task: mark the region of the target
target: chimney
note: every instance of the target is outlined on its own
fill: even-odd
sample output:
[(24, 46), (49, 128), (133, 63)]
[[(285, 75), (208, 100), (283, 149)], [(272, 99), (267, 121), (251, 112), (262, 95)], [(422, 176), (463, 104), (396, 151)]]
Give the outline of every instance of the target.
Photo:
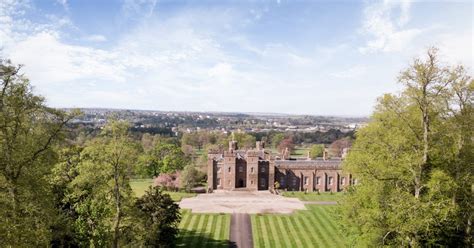
[(325, 160), (329, 159), (328, 154), (328, 152), (326, 148), (325, 148), (323, 152), (323, 160)]
[(231, 141), (229, 141), (229, 152), (232, 152), (238, 149), (237, 144), (237, 142), (233, 140)]
[(260, 151), (261, 149), (262, 151), (262, 142), (260, 141), (256, 141), (256, 150)]

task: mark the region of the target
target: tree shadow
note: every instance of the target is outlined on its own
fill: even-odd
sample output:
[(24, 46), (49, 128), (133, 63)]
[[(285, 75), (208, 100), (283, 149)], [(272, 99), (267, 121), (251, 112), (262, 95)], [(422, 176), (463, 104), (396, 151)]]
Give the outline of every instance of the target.
[(231, 248), (237, 247), (235, 243), (228, 240), (217, 240), (212, 238), (207, 234), (194, 231), (190, 230), (180, 230), (180, 233), (178, 237), (177, 243), (176, 247), (215, 247), (224, 248), (233, 247)]

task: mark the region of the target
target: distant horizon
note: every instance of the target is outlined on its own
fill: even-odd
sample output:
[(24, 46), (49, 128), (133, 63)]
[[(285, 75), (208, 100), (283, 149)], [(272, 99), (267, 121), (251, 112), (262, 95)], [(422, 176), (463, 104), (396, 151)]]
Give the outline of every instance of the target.
[(149, 109), (144, 109), (124, 108), (120, 108), (98, 107), (51, 107), (58, 109), (69, 109), (67, 110), (78, 109), (80, 110), (85, 109), (99, 109), (103, 110), (126, 111), (146, 111), (165, 112), (188, 113), (201, 113), (206, 114), (204, 113), (219, 114), (244, 114), (256, 116), (259, 115), (266, 115), (273, 116), (271, 115), (280, 116), (304, 116), (325, 117), (348, 118), (370, 118), (370, 115), (368, 116), (332, 115), (308, 114), (291, 113), (267, 112), (254, 112), (232, 111), (203, 111), (181, 110), (171, 110)]
[(473, 56), (472, 1), (347, 1), (291, 1), (281, 0), (257, 2), (253, 1), (158, 1), (154, 0), (98, 1), (54, 0), (47, 1), (5, 0), (0, 5), (0, 58), (10, 59), (14, 64), (24, 64), (23, 71), (39, 94), (45, 96), (49, 106), (110, 106), (129, 109), (161, 109), (236, 112), (279, 113), (331, 116), (370, 116), (378, 98), (385, 93), (397, 93), (402, 86), (396, 82), (399, 72), (408, 67), (414, 58), (422, 56), (429, 47), (434, 46), (440, 48), (440, 60), (452, 65), (463, 64), (472, 72)]

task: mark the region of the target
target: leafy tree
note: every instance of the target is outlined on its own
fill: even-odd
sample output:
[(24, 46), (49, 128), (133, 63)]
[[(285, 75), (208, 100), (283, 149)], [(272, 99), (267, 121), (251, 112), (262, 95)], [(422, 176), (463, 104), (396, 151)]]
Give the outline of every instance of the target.
[(75, 113), (68, 115), (61, 111), (46, 107), (43, 98), (34, 94), (28, 79), (20, 72), (21, 66), (15, 66), (11, 62), (0, 59), (0, 192), (0, 239), (5, 246), (18, 247), (27, 244), (34, 246), (45, 246), (49, 244), (50, 236), (49, 227), (55, 214), (51, 203), (52, 197), (48, 187), (47, 176), (50, 172), (52, 166), (55, 162), (55, 151), (54, 146), (61, 141), (64, 127)]
[(181, 187), (185, 189), (188, 192), (192, 191), (191, 190), (196, 184), (198, 180), (199, 173), (198, 171), (193, 164), (189, 163), (184, 169), (181, 173), (180, 177), (181, 183)]
[(429, 49), (426, 60), (416, 59), (410, 67), (401, 73), (399, 80), (404, 86), (404, 90), (399, 96), (387, 94), (380, 98), (368, 126), (359, 130), (353, 148), (344, 163), (346, 170), (354, 175), (361, 183), (351, 188), (341, 207), (341, 218), (345, 232), (351, 237), (352, 245), (364, 247), (371, 246), (470, 246), (472, 232), (470, 227), (472, 220), (472, 190), (473, 186), (472, 165), (472, 126), (467, 127), (467, 122), (472, 120), (472, 80), (461, 67), (444, 67), (438, 62), (436, 49)]
[(157, 177), (161, 173), (170, 173), (179, 170), (183, 169), (185, 165), (189, 159), (185, 155), (179, 145), (161, 142), (156, 144), (154, 148), (153, 148), (143, 156), (141, 158), (141, 166), (144, 171), (145, 175), (153, 177)]
[(285, 151), (287, 148), (290, 153), (293, 151), (293, 150), (295, 146), (293, 142), (292, 137), (288, 137), (284, 139), (283, 139), (278, 146), (278, 150), (281, 152)]
[(332, 143), (331, 144), (329, 147), (329, 152), (331, 156), (336, 157), (341, 157), (344, 149), (349, 148), (352, 146), (352, 140), (350, 137), (346, 137), (337, 140)]
[(161, 189), (157, 187), (150, 187), (141, 198), (138, 199), (135, 204), (139, 211), (138, 215), (142, 222), (142, 232), (144, 236), (144, 244), (148, 247), (174, 247), (176, 243), (176, 239), (179, 230), (178, 225), (181, 218), (178, 204), (175, 203), (168, 194), (162, 193)]
[(317, 159), (315, 158), (321, 157), (323, 156), (324, 150), (325, 149), (324, 145), (320, 144), (315, 144), (317, 145), (312, 145), (309, 152), (311, 154), (309, 154), (312, 159)]
[(253, 136), (249, 134), (241, 132), (238, 132), (231, 134), (228, 138), (226, 146), (228, 146), (229, 141), (233, 140), (236, 141), (239, 147), (239, 148), (248, 149), (249, 149), (255, 146), (256, 140), (257, 139)]
[(83, 148), (78, 146), (72, 145), (58, 151), (58, 162), (52, 170), (52, 174), (50, 178), (55, 207), (58, 211), (58, 215), (52, 226), (52, 233), (53, 235), (51, 243), (52, 247), (72, 247), (77, 246), (80, 244), (78, 231), (74, 227), (78, 216), (74, 206), (76, 202), (72, 202), (69, 197), (72, 192), (71, 188), (69, 187), (71, 183), (78, 175), (77, 168), (81, 160), (80, 156)]
[(271, 143), (274, 148), (278, 148), (278, 147), (280, 144), (285, 138), (285, 134), (281, 133), (277, 133), (271, 136)]
[(77, 168), (78, 176), (70, 183), (73, 191), (70, 196), (75, 204), (75, 210), (78, 215), (76, 222), (76, 227), (89, 246), (107, 246), (118, 247), (125, 230), (129, 224), (130, 210), (133, 205), (131, 188), (129, 183), (131, 174), (133, 171), (139, 149), (137, 144), (130, 137), (128, 131), (129, 125), (122, 121), (113, 120), (105, 126), (100, 136), (88, 142), (81, 154), (81, 161)]

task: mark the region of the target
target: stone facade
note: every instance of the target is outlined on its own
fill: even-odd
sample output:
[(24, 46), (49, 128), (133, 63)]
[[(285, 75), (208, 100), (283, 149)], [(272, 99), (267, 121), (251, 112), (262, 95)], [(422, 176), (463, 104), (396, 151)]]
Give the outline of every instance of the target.
[(314, 160), (306, 159), (291, 159), (285, 152), (280, 156), (275, 156), (264, 149), (264, 143), (257, 142), (256, 148), (251, 150), (238, 150), (237, 143), (231, 140), (228, 151), (210, 151), (208, 155), (208, 190), (236, 190), (240, 189), (251, 190), (267, 190), (274, 191), (275, 181), (280, 185), (280, 189), (285, 189), (289, 191), (300, 191), (339, 192), (354, 182), (353, 178), (349, 175), (343, 173), (341, 168), (342, 158), (334, 158), (328, 159), (325, 152), (323, 158)]

